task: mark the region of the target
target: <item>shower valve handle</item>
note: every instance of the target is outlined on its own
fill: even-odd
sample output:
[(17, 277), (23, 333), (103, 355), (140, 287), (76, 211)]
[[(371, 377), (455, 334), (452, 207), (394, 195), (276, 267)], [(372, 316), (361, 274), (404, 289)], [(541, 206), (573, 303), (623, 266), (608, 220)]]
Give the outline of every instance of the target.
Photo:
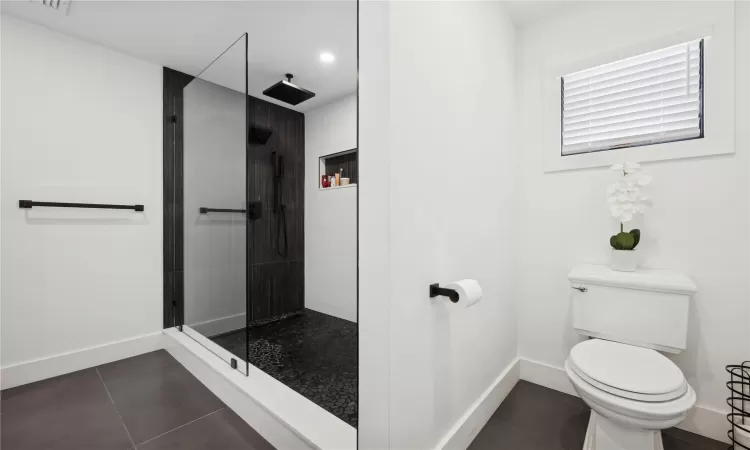
[(248, 212), (247, 216), (248, 220), (254, 221), (260, 219), (262, 216), (262, 202), (249, 202), (247, 210)]

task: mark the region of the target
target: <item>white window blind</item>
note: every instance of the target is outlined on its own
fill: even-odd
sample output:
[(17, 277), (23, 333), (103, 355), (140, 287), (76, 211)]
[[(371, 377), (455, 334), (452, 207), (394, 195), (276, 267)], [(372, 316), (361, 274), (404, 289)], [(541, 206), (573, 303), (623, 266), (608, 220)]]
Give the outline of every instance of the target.
[(563, 155), (567, 155), (695, 138), (703, 135), (702, 105), (703, 101), (702, 62), (703, 40), (696, 40), (563, 76), (561, 98), (562, 104), (561, 143)]

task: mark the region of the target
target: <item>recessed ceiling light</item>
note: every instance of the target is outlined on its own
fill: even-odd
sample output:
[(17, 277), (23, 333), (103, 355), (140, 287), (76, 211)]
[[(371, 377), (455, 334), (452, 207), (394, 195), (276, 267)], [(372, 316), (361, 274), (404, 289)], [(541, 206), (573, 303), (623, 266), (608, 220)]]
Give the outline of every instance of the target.
[(328, 63), (329, 64), (334, 62), (335, 60), (335, 56), (333, 53), (329, 52), (322, 52), (320, 55), (320, 61), (324, 63)]

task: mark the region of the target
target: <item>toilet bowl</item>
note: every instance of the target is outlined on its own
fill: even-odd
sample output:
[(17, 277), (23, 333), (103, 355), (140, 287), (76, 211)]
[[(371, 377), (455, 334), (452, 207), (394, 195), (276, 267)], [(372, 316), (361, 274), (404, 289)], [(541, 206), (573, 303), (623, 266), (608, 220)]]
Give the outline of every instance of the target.
[(661, 430), (674, 426), (683, 420), (696, 401), (696, 395), (677, 366), (664, 356), (652, 349), (599, 339), (590, 339), (574, 346), (565, 364), (565, 369), (576, 392), (592, 410), (583, 450), (663, 450)]

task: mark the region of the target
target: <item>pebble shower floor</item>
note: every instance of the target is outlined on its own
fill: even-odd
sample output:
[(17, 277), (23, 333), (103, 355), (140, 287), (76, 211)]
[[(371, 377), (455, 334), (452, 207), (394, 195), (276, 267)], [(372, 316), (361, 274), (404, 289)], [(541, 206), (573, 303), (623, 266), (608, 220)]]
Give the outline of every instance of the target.
[[(356, 428), (358, 407), (357, 402), (357, 324), (352, 322), (307, 309), (304, 313), (269, 324), (251, 328), (249, 351), (249, 362), (344, 421)], [(247, 349), (245, 345), (245, 333), (243, 329), (210, 338), (217, 344), (244, 360)]]

